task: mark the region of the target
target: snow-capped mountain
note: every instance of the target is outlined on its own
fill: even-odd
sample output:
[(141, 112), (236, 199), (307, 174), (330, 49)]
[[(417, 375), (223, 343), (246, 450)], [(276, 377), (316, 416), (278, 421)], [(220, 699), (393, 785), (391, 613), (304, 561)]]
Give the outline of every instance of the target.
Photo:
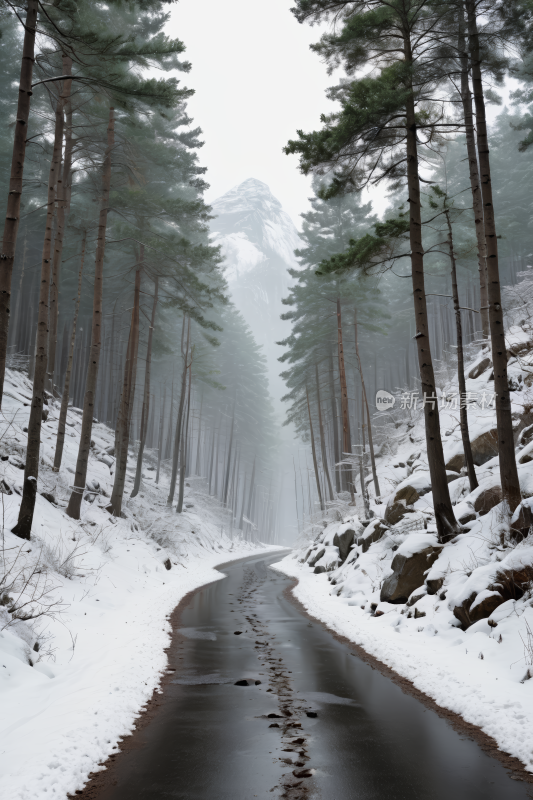
[(284, 385), (278, 375), (282, 368), (277, 360), (282, 351), (275, 343), (290, 333), (290, 324), (279, 319), (284, 310), (280, 299), (286, 296), (290, 279), (287, 271), (289, 267), (297, 267), (298, 263), (294, 256), (294, 250), (302, 245), (294, 224), (266, 184), (252, 177), (232, 189), (212, 204), (213, 213), (217, 215), (211, 224), (215, 243), (220, 244), (226, 261), (226, 275), (233, 301), (248, 323), (257, 341), (263, 348), (267, 358), (272, 396), (278, 400), (285, 390)]

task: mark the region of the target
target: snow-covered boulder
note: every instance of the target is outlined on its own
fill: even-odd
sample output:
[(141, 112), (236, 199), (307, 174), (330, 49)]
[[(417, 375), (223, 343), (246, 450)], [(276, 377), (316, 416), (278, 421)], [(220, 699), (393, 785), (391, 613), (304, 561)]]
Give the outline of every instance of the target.
[(405, 603), (413, 592), (424, 583), (425, 575), (440, 554), (442, 546), (438, 544), (436, 534), (429, 532), (425, 533), (414, 533), (408, 536), (404, 543), (400, 546), (391, 563), (392, 574), (386, 578), (381, 589), (380, 598), (381, 602), (398, 603)]

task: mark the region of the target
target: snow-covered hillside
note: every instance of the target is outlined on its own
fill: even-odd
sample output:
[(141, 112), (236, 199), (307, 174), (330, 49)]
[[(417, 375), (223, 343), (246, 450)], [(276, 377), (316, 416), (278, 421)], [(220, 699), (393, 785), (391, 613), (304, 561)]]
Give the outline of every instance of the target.
[(382, 425), (377, 468), (382, 495), (381, 502), (375, 500), (371, 474), (366, 478), (370, 491), (370, 518), (364, 519), (363, 509), (330, 508), (328, 521), (316, 525), (312, 536), (298, 552), (284, 560), (281, 570), (300, 579), (294, 593), (311, 613), (410, 680), (441, 705), (457, 713), (492, 736), (503, 750), (518, 757), (533, 773), (533, 453), (533, 326), (523, 320), (507, 329), (508, 364), (518, 468), (523, 500), (510, 520), (502, 503), (497, 445), (490, 349), (481, 348), (467, 367), (470, 434), (479, 487), (471, 492), (465, 472), (459, 423), (458, 390), (452, 363), (441, 375), (439, 403), (450, 494), (463, 532), (445, 545), (438, 543), (426, 451), (423, 412), (411, 395), (399, 398), (391, 412), (375, 421)]
[(242, 313), (250, 327), (258, 344), (263, 347), (267, 358), (272, 393), (277, 400), (284, 392), (284, 386), (279, 377), (280, 367), (277, 360), (282, 351), (275, 343), (290, 333), (290, 324), (282, 322), (278, 317), (285, 310), (280, 301), (286, 296), (289, 283), (288, 268), (299, 267), (293, 252), (301, 245), (296, 228), (278, 200), (274, 197), (266, 184), (256, 179), (250, 178), (228, 192), (213, 203), (212, 208), (216, 218), (210, 223), (215, 243), (221, 245), (225, 261), (225, 272), (233, 300)]
[[(31, 387), (24, 374), (8, 370), (0, 428), (0, 499), (2, 503), (2, 548), (0, 560), (0, 796), (12, 800), (33, 800), (37, 797), (64, 798), (83, 786), (89, 773), (118, 748), (119, 739), (132, 730), (136, 716), (158, 686), (167, 664), (165, 650), (169, 643), (169, 615), (183, 597), (194, 588), (222, 577), (213, 567), (264, 548), (230, 536), (225, 512), (203, 491), (200, 478), (187, 480), (185, 513), (178, 515), (167, 507), (168, 475), (156, 486), (153, 459), (148, 453), (142, 488), (136, 499), (126, 503), (122, 518), (116, 520), (105, 510), (113, 481), (113, 431), (101, 424), (94, 425), (87, 486), (80, 523), (68, 518), (65, 513), (78, 448), (81, 412), (70, 408), (62, 469), (58, 474), (51, 471), (59, 406), (50, 399), (48, 419), (43, 423), (38, 496), (31, 541), (23, 541), (11, 533), (19, 510), (25, 452), (25, 431), (29, 414)], [(129, 469), (126, 496), (131, 492), (133, 473)]]

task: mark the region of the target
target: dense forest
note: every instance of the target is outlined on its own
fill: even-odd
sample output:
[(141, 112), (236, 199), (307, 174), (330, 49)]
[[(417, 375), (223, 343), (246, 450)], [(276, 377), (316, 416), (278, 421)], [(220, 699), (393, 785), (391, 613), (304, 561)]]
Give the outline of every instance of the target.
[[(169, 504), (182, 513), (186, 477), (203, 476), (210, 494), (230, 510), (230, 527), (247, 535), (272, 536), (277, 522), (268, 482), (258, 478), (270, 469), (275, 437), (264, 359), (242, 317), (229, 300), (219, 249), (211, 244), (209, 233), (210, 209), (203, 198), (207, 185), (198, 156), (202, 135), (186, 111), (191, 93), (178, 78), (160, 75), (189, 72), (182, 42), (165, 34), (168, 17), (164, 2), (54, 3), (46, 7), (33, 0), (26, 4), (1, 5), (2, 104), (6, 121), (1, 137), (2, 171), (8, 203), (3, 246), (0, 362), (3, 382), (5, 366), (27, 373), (33, 383), (23, 495), (16, 534), (29, 538), (38, 484), (41, 427), (50, 395), (61, 400), (53, 470), (60, 471), (69, 404), (82, 410), (82, 432), (68, 514), (78, 520), (86, 485), (94, 419), (115, 429), (115, 446), (108, 455), (115, 459), (114, 480), (108, 511), (119, 516), (127, 494), (137, 495), (147, 458), (158, 484), (161, 470), (170, 472)], [(136, 469), (133, 487), (126, 490), (127, 467)]]
[[(437, 521), (442, 542), (458, 532), (447, 488), (439, 418), (442, 386), (455, 369), (462, 397), (466, 392), (464, 364), (490, 341), (494, 357), (495, 393), (503, 493), (512, 512), (521, 501), (514, 448), (504, 328), (508, 323), (501, 287), (516, 285), (531, 259), (530, 148), (531, 8), (524, 2), (336, 2), (332, 0), (300, 0), (293, 11), (300, 23), (331, 25), (312, 48), (339, 80), (327, 93), (338, 109), (322, 117), (323, 128), (313, 132), (301, 132), (287, 144), (286, 153), (299, 155), (301, 172), (314, 176), (312, 210), (303, 214), (303, 247), (296, 252), (302, 268), (291, 273), (295, 284), (285, 302), (294, 328), (281, 361), (289, 366), (283, 374), (289, 388), (289, 419), (312, 448), (313, 486), (300, 489), (300, 522), (338, 499), (356, 501), (368, 510), (368, 488), (376, 499), (381, 495), (374, 454), (389, 436), (391, 416), (374, 404), (378, 389), (396, 396), (396, 411), (405, 395), (439, 399), (424, 405), (429, 467), (431, 471)], [(471, 488), (478, 486), (470, 453), (467, 411), (463, 409), (461, 427)], [(367, 200), (379, 188), (387, 196), (388, 210), (380, 220)]]

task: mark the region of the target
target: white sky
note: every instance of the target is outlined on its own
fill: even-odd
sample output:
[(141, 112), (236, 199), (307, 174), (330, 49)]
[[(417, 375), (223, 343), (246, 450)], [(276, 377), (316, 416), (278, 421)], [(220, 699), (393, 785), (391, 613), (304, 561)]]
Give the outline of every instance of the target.
[(309, 44), (319, 39), (321, 29), (299, 24), (291, 13), (293, 0), (181, 0), (173, 9), (169, 34), (180, 38), (186, 45), (186, 58), (192, 62), (192, 72), (181, 77), (185, 85), (196, 90), (188, 105), (191, 116), (203, 130), (205, 145), (199, 152), (200, 162), (208, 168), (206, 179), (211, 186), (205, 198), (210, 202), (251, 176), (268, 184), (298, 227), (300, 223), (299, 214), (308, 207), (307, 198), (311, 195), (310, 180), (297, 170), (298, 157), (284, 155), (282, 148), (299, 128), (308, 131), (320, 128), (320, 114), (334, 108), (325, 96), (325, 89), (336, 82), (334, 77), (328, 77), (325, 67), (317, 56), (309, 50)]

